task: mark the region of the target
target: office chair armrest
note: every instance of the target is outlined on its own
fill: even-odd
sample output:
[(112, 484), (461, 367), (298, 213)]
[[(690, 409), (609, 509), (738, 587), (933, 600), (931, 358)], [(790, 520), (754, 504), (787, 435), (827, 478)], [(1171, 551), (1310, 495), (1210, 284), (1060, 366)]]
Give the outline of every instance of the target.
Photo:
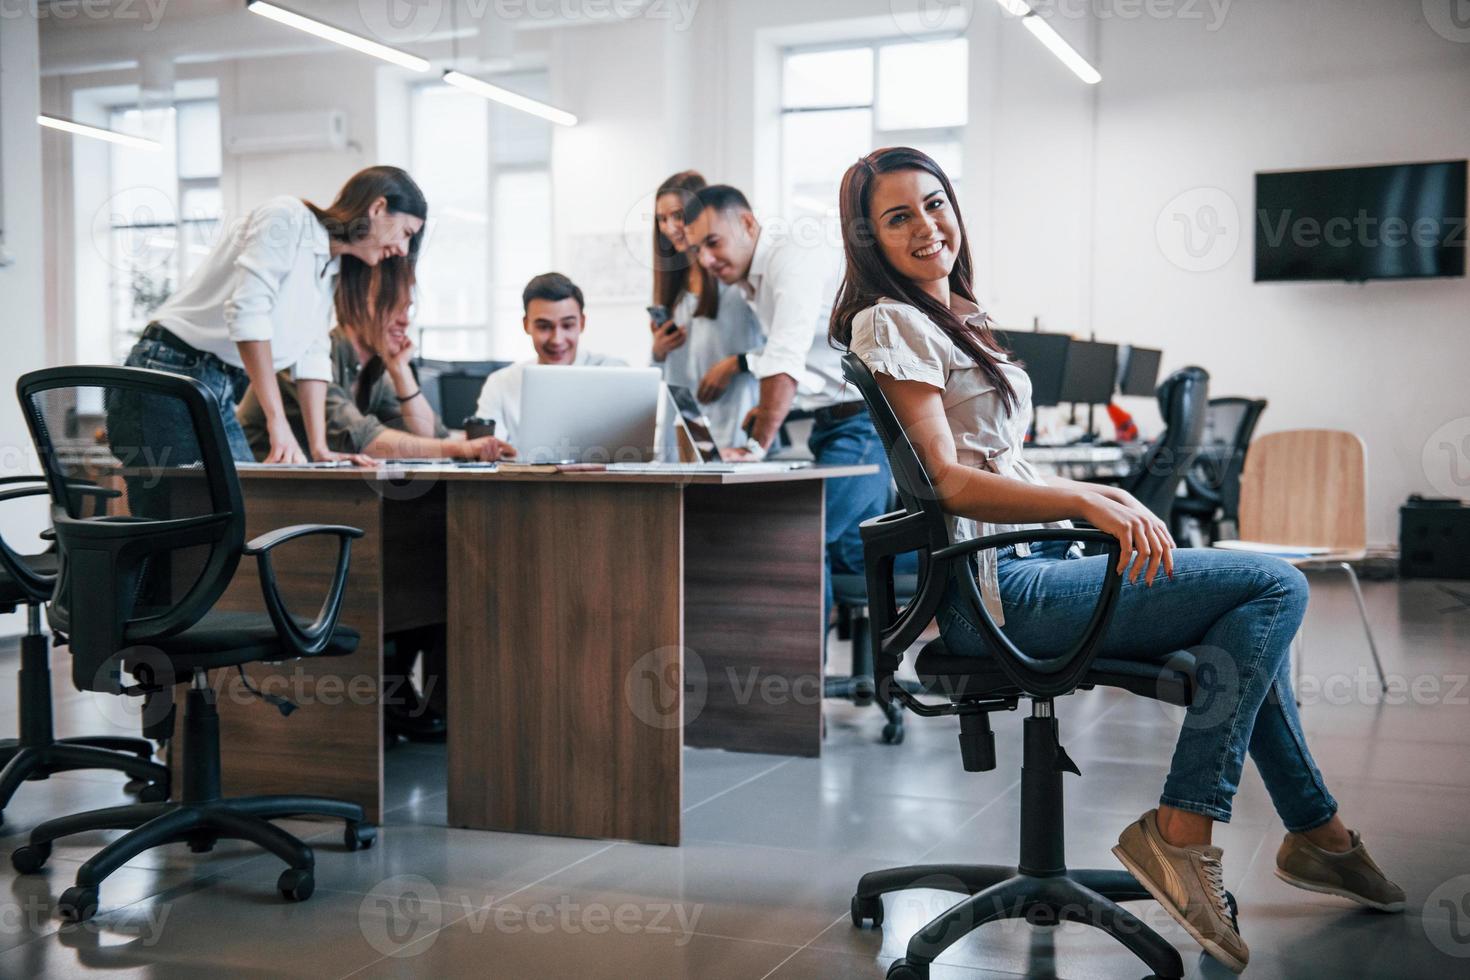
[[(0, 490), (0, 502), (34, 496), (49, 494), (49, 488), (42, 482), (37, 484)], [(20, 482), (20, 481), (7, 479), (0, 482), (3, 483)]]
[[(946, 578), (955, 571), (953, 564), (977, 552), (1027, 542), (1054, 540), (1089, 542), (1103, 546), (1109, 558), (1097, 603), (1082, 635), (1068, 652), (1054, 658), (1035, 658), (1018, 649), (993, 621), (980, 596), (978, 586), (967, 565), (957, 574), (971, 617), (995, 653), (996, 664), (1017, 687), (1033, 696), (1052, 697), (1072, 691), (1091, 666), (1116, 602), (1122, 578), (1116, 568), (1121, 548), (1116, 539), (1096, 529), (1037, 528), (1002, 533), (966, 540), (933, 551), (929, 556), (928, 573), (937, 577), (923, 587), (912, 605), (919, 609), (912, 622), (904, 623), (914, 609), (905, 609), (893, 628), (873, 630), (878, 698), (885, 703), (894, 697), (917, 714), (928, 716), (955, 712), (954, 704), (926, 704), (894, 682), (898, 658), (917, 636), (912, 627), (922, 618), (921, 630), (936, 613)], [(881, 556), (868, 558), (870, 583), (874, 578)], [(886, 559), (890, 578), (892, 558)]]
[[(32, 569), (22, 556), (13, 550), (4, 539), (0, 536), (0, 568), (29, 596), (37, 602), (45, 602), (54, 587), (54, 576), (40, 575)], [(27, 497), (48, 494), (48, 488), (42, 483), (41, 485), (17, 487), (0, 491), (0, 502)], [(0, 477), (0, 484), (11, 484), (42, 479), (38, 477)]]
[(314, 534), (329, 533), (340, 535), (346, 538), (361, 538), (364, 533), (361, 529), (340, 525), (299, 524), (276, 529), (256, 537), (245, 544), (242, 554), (249, 556), (263, 554), (286, 542), (302, 537)]
[[(320, 654), (329, 644), (340, 614), (350, 562), (351, 539), (363, 537), (362, 529), (339, 525), (317, 525), (303, 524), (280, 528), (257, 537), (244, 546), (243, 554), (256, 556), (263, 598), (269, 615), (278, 634), (299, 657)], [(339, 537), (339, 551), (331, 585), (315, 620), (308, 626), (302, 627), (286, 608), (271, 561), (271, 551), (284, 542), (315, 534), (331, 534)]]

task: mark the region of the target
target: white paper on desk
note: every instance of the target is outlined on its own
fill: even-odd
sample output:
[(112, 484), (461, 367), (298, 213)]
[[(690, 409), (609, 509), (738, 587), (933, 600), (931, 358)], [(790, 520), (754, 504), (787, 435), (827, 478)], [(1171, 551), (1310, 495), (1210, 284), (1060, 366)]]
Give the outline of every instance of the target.
[(1333, 549), (1326, 547), (1280, 544), (1239, 540), (1223, 540), (1214, 542), (1214, 547), (1227, 550), (1244, 551), (1284, 557), (1303, 557), (1327, 554)]

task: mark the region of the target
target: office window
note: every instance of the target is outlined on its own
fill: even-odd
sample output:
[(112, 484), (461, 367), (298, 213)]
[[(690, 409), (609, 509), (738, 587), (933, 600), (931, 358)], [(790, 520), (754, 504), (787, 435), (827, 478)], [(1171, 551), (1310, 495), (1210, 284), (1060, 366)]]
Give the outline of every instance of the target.
[[(528, 278), (551, 267), (551, 123), (435, 82), (415, 88), (411, 103), (411, 169), (429, 201), (429, 223), (419, 270), (415, 326), (425, 356), (450, 359), (517, 358), (523, 355), (520, 292)], [(544, 72), (498, 76), (497, 84), (544, 99), (548, 82)]]
[(783, 213), (789, 219), (811, 216), (836, 219), (841, 176), (854, 160), (880, 146), (909, 144), (934, 156), (958, 188), (962, 174), (961, 142), (968, 115), (968, 48), (965, 38), (937, 38), (925, 40), (900, 40), (785, 50), (783, 55), (781, 113), (781, 177)]
[[(163, 145), (162, 151), (145, 151), (108, 143), (106, 161), (108, 196), (104, 213), (98, 215), (94, 240), (80, 240), (77, 248), (105, 250), (105, 264), (96, 274), (106, 276), (109, 355), (120, 362), (155, 310), (193, 270), (214, 243), (222, 217), (220, 125), (218, 103), (214, 98), (179, 102), (171, 108), (151, 110), (147, 121), (136, 105), (115, 106), (109, 111), (108, 127), (119, 131), (149, 133)], [(82, 334), (96, 335), (78, 325), (79, 353), (89, 354)], [(99, 283), (78, 281), (78, 291), (92, 291)], [(97, 269), (92, 263), (79, 260), (78, 269)]]

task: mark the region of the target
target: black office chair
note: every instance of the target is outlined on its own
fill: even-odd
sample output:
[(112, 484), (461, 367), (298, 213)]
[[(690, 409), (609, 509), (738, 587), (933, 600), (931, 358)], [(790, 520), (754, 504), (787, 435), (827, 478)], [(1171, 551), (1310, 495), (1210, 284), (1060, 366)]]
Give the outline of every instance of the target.
[[(169, 792), (168, 768), (152, 761), (153, 744), (146, 739), (115, 736), (54, 737), (48, 639), (41, 622), (42, 606), (51, 598), (57, 574), (57, 554), (52, 550), (26, 556), (17, 553), (0, 537), (0, 611), (9, 612), (25, 605), (28, 625), (20, 645), (21, 666), (18, 675), (19, 738), (0, 741), (0, 826), (4, 820), (4, 809), (25, 781), (47, 779), (53, 773), (85, 769), (103, 769), (123, 772), (139, 786), (139, 799), (154, 802), (167, 799)], [(48, 489), (40, 476), (0, 477), (0, 502), (47, 494)], [(68, 490), (77, 497), (90, 496), (102, 504), (106, 497), (119, 495), (114, 491), (73, 481)]]
[[(886, 718), (881, 734), (885, 743), (896, 745), (904, 741), (904, 723), (902, 705), (892, 700), (879, 704), (875, 698), (876, 689), (870, 635), (870, 617), (865, 575), (832, 573), (833, 603), (837, 610), (837, 634), (840, 639), (851, 641), (852, 663), (850, 675), (829, 675), (824, 677), (824, 698), (847, 700), (862, 708), (877, 703)], [(918, 576), (899, 574), (895, 576), (895, 590), (899, 603), (905, 603), (913, 596)], [(911, 685), (916, 691), (919, 685)]]
[(1177, 541), (1183, 542), (1191, 537), (1191, 526), (1199, 527), (1201, 539), (1198, 543), (1205, 546), (1225, 535), (1233, 536), (1238, 525), (1240, 478), (1247, 450), (1261, 415), (1267, 406), (1267, 400), (1235, 397), (1222, 397), (1209, 399), (1199, 456), (1185, 478), (1185, 494), (1174, 501), (1172, 530)]
[[(1032, 699), (1032, 715), (1025, 720), (1019, 863), (1015, 866), (921, 865), (871, 872), (862, 877), (850, 905), (852, 924), (881, 926), (884, 917), (883, 894), (915, 887), (962, 891), (970, 896), (922, 927), (887, 973), (889, 980), (924, 980), (931, 963), (954, 942), (989, 921), (1021, 917), (1038, 926), (1074, 920), (1104, 930), (1140, 957), (1158, 977), (1182, 977), (1184, 966), (1176, 949), (1117, 902), (1152, 898), (1126, 870), (1067, 870), (1064, 853), (1062, 773), (1080, 773), (1059, 742), (1053, 699), (1080, 689), (1107, 685), (1177, 705), (1190, 704), (1195, 690), (1194, 657), (1181, 650), (1163, 664), (1097, 658), (1098, 647), (1119, 593), (1118, 541), (1097, 530), (1035, 529), (952, 542), (937, 493), (902, 427), (867, 369), (855, 355), (844, 356), (844, 374), (863, 394), (892, 464), (904, 509), (863, 523), (878, 700), (897, 699), (919, 716), (959, 715), (961, 757), (966, 772), (990, 771), (996, 767), (994, 736), (988, 721), (989, 712), (1014, 710), (1022, 698)], [(989, 616), (980, 597), (970, 558), (977, 551), (1037, 540), (1080, 540), (1099, 544), (1109, 557), (1089, 625), (1067, 653), (1053, 658), (1035, 658), (1015, 647)], [(893, 681), (905, 652), (937, 614), (952, 583), (972, 622), (980, 624), (993, 656), (981, 658), (948, 654), (942, 639), (926, 644), (915, 667), (928, 692), (945, 696), (947, 703), (926, 703)], [(918, 549), (921, 553), (917, 590), (912, 600), (900, 610), (893, 585), (894, 556)]]
[[(221, 838), (252, 840), (288, 863), (277, 884), (285, 899), (305, 901), (314, 889), (312, 849), (268, 820), (293, 815), (319, 815), (345, 819), (347, 848), (370, 846), (376, 833), (356, 803), (305, 796), (222, 797), (217, 708), (208, 672), (254, 662), (349, 654), (357, 648), (358, 634), (337, 624), (356, 528), (297, 524), (244, 543), (245, 509), (214, 395), (191, 377), (131, 368), (69, 367), (32, 372), (20, 378), (17, 391), (50, 488), (59, 561), (57, 587), (50, 606), (51, 626), (70, 644), (73, 683), (81, 690), (145, 697), (145, 731), (172, 727), (174, 684), (186, 684), (181, 800), (115, 807), (45, 820), (11, 856), (20, 874), (40, 870), (57, 838), (98, 829), (128, 830), (84, 863), (56, 905), (62, 918), (80, 922), (96, 912), (101, 881), (136, 855), (163, 844), (186, 840), (194, 851), (207, 851)], [(284, 542), (316, 533), (337, 535), (339, 548), (333, 581), (315, 621), (308, 623), (289, 614), (277, 586), (270, 553)], [(81, 517), (66, 489), (74, 478), (99, 467), (121, 473), (127, 488), (127, 516)], [(232, 578), (242, 554), (257, 557), (265, 613), (223, 612), (212, 609)], [(79, 404), (104, 406), (105, 446), (63, 441), (65, 416)]]
[(1171, 521), (1171, 515), (1179, 489), (1198, 455), (1205, 421), (1209, 376), (1203, 368), (1191, 365), (1174, 372), (1159, 385), (1156, 393), (1165, 428), (1162, 434), (1148, 445), (1138, 463), (1121, 477), (1100, 478), (1091, 482), (1103, 482), (1118, 486), (1130, 493), (1168, 526)]

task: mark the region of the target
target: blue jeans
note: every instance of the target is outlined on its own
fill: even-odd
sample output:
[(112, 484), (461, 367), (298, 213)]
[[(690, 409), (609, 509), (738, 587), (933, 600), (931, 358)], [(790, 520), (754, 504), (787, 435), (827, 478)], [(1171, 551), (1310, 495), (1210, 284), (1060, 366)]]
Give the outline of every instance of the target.
[[(1176, 549), (1172, 581), (1161, 572), (1151, 588), (1125, 580), (1099, 652), (1100, 658), (1162, 661), (1175, 651), (1187, 649), (1197, 658), (1197, 687), (1177, 742), (1161, 799), (1163, 804), (1228, 822), (1247, 750), (1255, 762), (1276, 809), (1288, 830), (1299, 831), (1325, 824), (1338, 810), (1306, 746), (1291, 687), (1289, 648), (1307, 607), (1308, 588), (1304, 575), (1290, 564), (1272, 557), (1204, 549)], [(1107, 556), (1068, 557), (1068, 542), (1033, 543), (1031, 557), (1001, 556), (998, 573), (1007, 636), (1027, 653), (1040, 656), (1062, 654), (1084, 630), (1103, 579)], [(989, 655), (976, 627), (948, 602), (939, 617), (946, 645), (956, 654)]]
[(825, 481), (825, 541), (827, 562), (824, 574), (824, 612), (830, 608), (832, 600), (831, 573), (864, 574), (864, 564), (860, 525), (862, 521), (886, 512), (889, 508), (892, 477), (887, 458), (871, 418), (866, 410), (830, 424), (815, 423), (808, 444), (817, 464), (838, 465), (876, 464), (879, 470), (872, 475), (848, 477)]
[[(235, 415), (235, 408), (248, 383), (248, 375), (242, 370), (226, 364), (213, 355), (201, 352), (191, 355), (154, 340), (140, 339), (132, 348), (125, 362), (125, 366), (146, 368), (190, 376), (199, 381), (215, 395), (231, 454), (236, 461), (253, 461), (255, 457)], [(159, 418), (157, 413), (138, 412), (139, 445), (155, 447), (191, 447), (195, 441), (191, 421), (183, 414)]]

